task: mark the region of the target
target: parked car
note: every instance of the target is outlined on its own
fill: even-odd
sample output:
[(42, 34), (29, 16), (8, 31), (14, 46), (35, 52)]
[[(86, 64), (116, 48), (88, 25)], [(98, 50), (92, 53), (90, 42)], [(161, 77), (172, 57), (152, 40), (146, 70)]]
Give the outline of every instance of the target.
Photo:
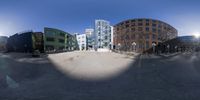
[(39, 50), (35, 50), (32, 54), (32, 57), (40, 57), (40, 51)]

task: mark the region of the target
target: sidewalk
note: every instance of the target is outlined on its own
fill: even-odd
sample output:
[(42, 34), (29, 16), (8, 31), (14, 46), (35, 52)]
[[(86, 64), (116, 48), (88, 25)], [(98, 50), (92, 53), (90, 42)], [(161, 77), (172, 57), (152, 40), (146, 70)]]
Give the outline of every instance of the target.
[(136, 52), (132, 52), (120, 51), (111, 51), (113, 52), (123, 54), (131, 56), (137, 55), (141, 54)]

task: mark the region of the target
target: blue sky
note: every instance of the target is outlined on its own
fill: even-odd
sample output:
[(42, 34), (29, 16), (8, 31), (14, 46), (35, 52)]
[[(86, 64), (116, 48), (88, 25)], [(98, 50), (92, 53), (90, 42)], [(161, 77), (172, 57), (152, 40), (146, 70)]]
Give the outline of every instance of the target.
[(56, 28), (72, 33), (78, 32), (79, 33), (83, 33), (85, 28), (92, 28), (94, 23), (94, 19), (104, 19), (110, 21), (112, 25), (114, 25), (124, 20), (135, 18), (149, 18), (158, 19), (166, 22), (170, 24), (175, 27), (179, 31), (179, 35), (190, 35), (194, 33), (200, 32), (200, 0), (0, 0), (0, 35), (11, 35), (15, 33), (28, 30), (39, 31), (43, 31), (43, 27), (51, 27)]

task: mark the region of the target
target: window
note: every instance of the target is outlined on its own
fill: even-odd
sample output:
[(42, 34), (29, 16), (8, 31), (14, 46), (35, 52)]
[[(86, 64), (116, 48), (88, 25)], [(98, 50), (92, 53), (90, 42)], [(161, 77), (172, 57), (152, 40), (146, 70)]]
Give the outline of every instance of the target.
[(135, 22), (135, 20), (131, 20), (131, 22)]
[(152, 28), (152, 32), (156, 32), (156, 28)]
[(52, 42), (56, 40), (53, 38), (48, 37), (47, 36), (46, 41), (51, 41)]
[(132, 32), (136, 31), (135, 30), (135, 28), (131, 28)]
[(158, 40), (161, 40), (162, 38), (162, 36), (159, 32), (158, 36)]
[(146, 19), (146, 22), (149, 22), (149, 19)]
[(158, 24), (158, 28), (162, 28), (162, 25), (160, 24)]
[(138, 19), (138, 21), (142, 21), (142, 19)]
[(138, 27), (138, 31), (143, 31), (143, 28), (142, 27)]
[(105, 36), (105, 40), (109, 39), (107, 38), (109, 37)]
[(106, 42), (105, 41), (104, 46), (108, 46), (108, 43)]
[(153, 40), (157, 39), (156, 38), (156, 34), (153, 34), (152, 37)]
[(161, 30), (159, 28), (158, 33), (161, 33)]
[(125, 35), (127, 36), (124, 38), (128, 40), (129, 39), (129, 35)]
[(146, 27), (146, 31), (149, 32), (149, 27)]
[(145, 37), (147, 39), (149, 39), (149, 34), (146, 34)]
[(138, 23), (138, 26), (143, 26), (143, 23)]
[(149, 47), (149, 41), (146, 41), (146, 49), (150, 48)]
[(128, 25), (126, 25), (126, 28), (130, 26)]
[(156, 23), (156, 20), (152, 20), (153, 23)]
[(61, 43), (64, 43), (64, 40), (63, 39), (59, 39), (60, 44)]
[(149, 23), (146, 23), (146, 26), (149, 26)]
[(64, 33), (60, 33), (60, 36), (65, 37), (65, 34)]
[(158, 26), (154, 23), (151, 25), (154, 27)]

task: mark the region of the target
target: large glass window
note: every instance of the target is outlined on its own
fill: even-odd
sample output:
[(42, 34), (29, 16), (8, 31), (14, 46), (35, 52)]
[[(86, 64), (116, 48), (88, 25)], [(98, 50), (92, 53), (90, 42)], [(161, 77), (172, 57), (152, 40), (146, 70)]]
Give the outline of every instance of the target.
[(61, 43), (63, 43), (66, 42), (62, 39), (59, 39), (60, 44)]
[(64, 33), (60, 33), (60, 36), (65, 37), (65, 34)]
[(47, 36), (46, 41), (51, 41), (52, 42), (56, 40), (53, 38), (48, 37)]

